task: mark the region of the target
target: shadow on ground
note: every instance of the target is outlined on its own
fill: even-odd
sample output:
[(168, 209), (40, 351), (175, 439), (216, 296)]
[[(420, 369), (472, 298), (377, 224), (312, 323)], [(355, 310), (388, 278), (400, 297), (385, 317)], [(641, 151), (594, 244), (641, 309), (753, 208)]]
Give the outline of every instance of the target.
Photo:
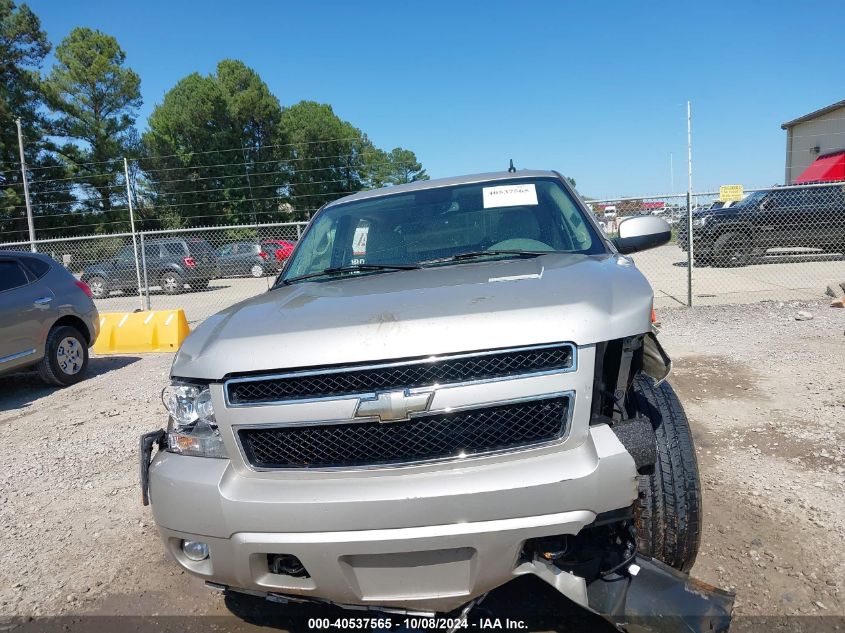
[[(0, 377), (0, 412), (27, 407), (41, 398), (49, 395), (61, 387), (43, 384), (36, 371), (27, 371)], [(136, 356), (111, 356), (107, 357), (90, 357), (87, 371), (81, 384), (90, 379), (130, 365), (141, 359)]]

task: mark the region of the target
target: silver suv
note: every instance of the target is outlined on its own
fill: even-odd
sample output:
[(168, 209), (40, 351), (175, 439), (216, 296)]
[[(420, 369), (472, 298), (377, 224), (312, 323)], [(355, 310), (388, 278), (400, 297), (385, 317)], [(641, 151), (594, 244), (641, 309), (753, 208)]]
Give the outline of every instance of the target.
[(687, 578), (698, 549), (702, 516), (698, 470), (687, 418), (666, 378), (671, 364), (652, 331), (652, 289), (626, 254), (666, 243), (671, 235), (666, 222), (650, 215), (622, 221), (617, 239), (609, 241), (572, 188), (557, 172), (519, 171), (420, 182), (355, 194), (328, 204), (316, 214), (272, 290), (210, 317), (189, 336), (174, 360), (163, 402), (169, 413), (168, 427), (142, 437), (141, 471), (144, 500), (149, 500), (167, 551), (182, 567), (217, 588), (266, 596), (278, 601), (316, 600), (344, 606), (410, 613), (467, 612), (485, 593), (521, 575), (534, 574), (577, 603), (618, 623), (671, 611), (690, 619), (693, 627), (727, 627), (732, 597)]

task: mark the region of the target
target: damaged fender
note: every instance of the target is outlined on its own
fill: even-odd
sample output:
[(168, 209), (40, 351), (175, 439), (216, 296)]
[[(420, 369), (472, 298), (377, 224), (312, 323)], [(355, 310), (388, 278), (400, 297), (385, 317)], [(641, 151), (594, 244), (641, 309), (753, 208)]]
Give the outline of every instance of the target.
[(649, 332), (644, 335), (643, 344), (643, 372), (654, 379), (657, 385), (664, 381), (671, 371), (672, 367), (672, 361), (659, 342), (654, 332)]

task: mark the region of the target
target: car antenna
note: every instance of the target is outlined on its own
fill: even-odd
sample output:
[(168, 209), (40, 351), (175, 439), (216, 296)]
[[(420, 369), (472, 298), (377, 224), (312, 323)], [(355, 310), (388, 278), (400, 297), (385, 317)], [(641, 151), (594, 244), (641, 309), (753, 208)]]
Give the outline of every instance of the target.
[(508, 173), (514, 173), (517, 171), (514, 165), (513, 160), (514, 159), (510, 159), (510, 165), (509, 163)]

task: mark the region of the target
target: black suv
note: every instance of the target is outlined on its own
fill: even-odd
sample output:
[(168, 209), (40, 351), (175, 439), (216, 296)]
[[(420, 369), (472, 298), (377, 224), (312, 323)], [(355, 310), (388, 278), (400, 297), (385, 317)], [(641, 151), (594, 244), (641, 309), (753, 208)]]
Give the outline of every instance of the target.
[[(210, 280), (221, 276), (218, 258), (207, 241), (197, 238), (168, 238), (146, 241), (144, 246), (143, 261), (146, 267), (146, 276), (150, 286), (159, 286), (166, 294), (174, 294), (183, 291), (186, 285), (193, 289), (205, 288)], [(87, 267), (83, 273), (82, 280), (86, 282), (95, 298), (107, 297), (112, 290), (134, 290), (138, 287), (135, 261), (132, 244), (122, 248), (113, 258)], [(144, 279), (144, 271), (142, 267), (141, 272), (142, 284)]]
[[(740, 202), (726, 208), (699, 210), (693, 212), (694, 255), (696, 263), (723, 266), (739, 266), (747, 264), (755, 257), (764, 256), (768, 250), (803, 247), (835, 252), (845, 252), (845, 183), (776, 188), (752, 193)], [(687, 223), (682, 220), (678, 226), (678, 243), (684, 251), (688, 250)]]

